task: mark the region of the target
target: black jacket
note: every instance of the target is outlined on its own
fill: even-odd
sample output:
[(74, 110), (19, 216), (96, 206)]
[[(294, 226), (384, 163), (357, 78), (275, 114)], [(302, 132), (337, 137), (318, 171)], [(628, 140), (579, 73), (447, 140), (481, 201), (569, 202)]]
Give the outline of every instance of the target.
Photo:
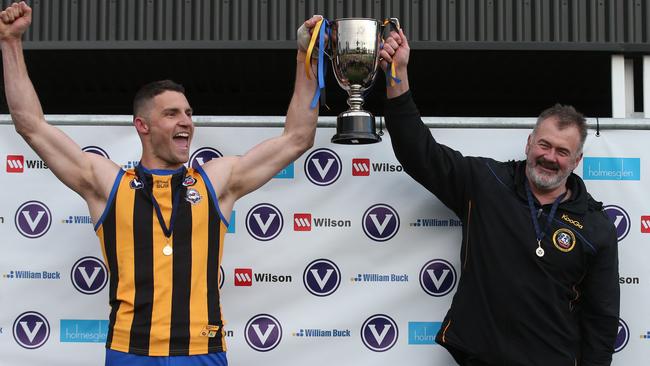
[[(610, 365), (618, 326), (619, 306), (619, 288), (616, 228), (602, 210), (602, 205), (590, 196), (581, 178), (572, 173), (568, 180), (571, 197), (560, 204), (542, 244), (545, 254), (542, 258), (536, 257), (537, 240), (525, 189), (525, 161), (502, 162), (480, 157), (464, 157), (458, 152), (436, 142), (429, 130), (422, 122), (410, 92), (387, 101), (385, 117), (395, 154), (407, 173), (432, 193), (462, 220), (461, 275), (456, 293), (437, 338), (437, 343), (496, 365), (584, 366)], [(535, 199), (535, 209), (541, 227), (545, 227), (551, 204), (542, 206)]]

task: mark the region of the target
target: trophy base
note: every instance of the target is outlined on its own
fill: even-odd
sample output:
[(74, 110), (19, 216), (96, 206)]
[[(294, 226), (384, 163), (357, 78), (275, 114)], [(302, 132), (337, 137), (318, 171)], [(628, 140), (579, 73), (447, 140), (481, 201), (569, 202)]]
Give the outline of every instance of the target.
[(330, 142), (340, 144), (348, 144), (352, 145), (361, 144), (370, 144), (380, 142), (381, 138), (376, 132), (375, 119), (373, 115), (367, 112), (348, 111), (340, 114), (337, 118), (337, 132), (332, 138)]

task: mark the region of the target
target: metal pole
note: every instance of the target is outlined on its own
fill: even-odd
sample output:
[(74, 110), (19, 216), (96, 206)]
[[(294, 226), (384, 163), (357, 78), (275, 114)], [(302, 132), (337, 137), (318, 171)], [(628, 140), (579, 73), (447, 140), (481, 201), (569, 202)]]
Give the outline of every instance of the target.
[(650, 118), (650, 55), (648, 56), (643, 56), (643, 114), (645, 118)]
[(617, 118), (624, 118), (626, 117), (625, 72), (625, 59), (623, 55), (611, 55), (611, 80), (612, 102), (612, 117)]
[[(467, 128), (490, 129), (533, 129), (537, 117), (422, 117), (423, 122), (430, 128)], [(196, 127), (222, 127), (273, 128), (284, 127), (285, 116), (192, 116)], [(45, 118), (50, 124), (60, 126), (132, 126), (132, 116), (128, 115), (46, 115)], [(599, 118), (598, 123), (600, 130), (650, 130), (650, 119), (640, 118)], [(336, 128), (336, 116), (321, 116), (318, 120), (318, 128)], [(9, 114), (0, 115), (0, 125), (13, 125)], [(597, 122), (595, 118), (587, 118), (587, 124), (589, 128), (596, 128)], [(382, 115), (377, 117), (383, 119)]]

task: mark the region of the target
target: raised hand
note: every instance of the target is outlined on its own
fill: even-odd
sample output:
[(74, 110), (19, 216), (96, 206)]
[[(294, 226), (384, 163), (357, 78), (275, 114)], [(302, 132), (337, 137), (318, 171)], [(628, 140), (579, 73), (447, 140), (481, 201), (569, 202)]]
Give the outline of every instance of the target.
[(1, 12), (0, 13), (0, 41), (3, 41), (13, 39), (20, 39), (31, 23), (32, 19), (32, 9), (23, 1), (19, 3), (14, 3)]
[[(313, 15), (310, 19), (306, 20), (297, 30), (297, 35), (298, 51), (303, 54), (307, 52), (308, 48), (314, 29), (316, 25), (323, 17), (320, 15)], [(312, 57), (318, 53), (314, 51)]]
[(384, 40), (383, 46), (380, 52), (381, 62), (381, 67), (385, 72), (389, 63), (393, 62), (396, 64), (398, 75), (400, 71), (406, 71), (407, 66), (409, 59), (410, 49), (407, 38), (404, 34), (402, 29), (399, 29), (399, 33), (391, 32), (389, 37)]
[(387, 69), (389, 63), (394, 63), (397, 78), (401, 80), (401, 83), (396, 83), (392, 86), (387, 85), (387, 94), (388, 98), (393, 98), (402, 94), (409, 90), (409, 86), (407, 70), (407, 66), (409, 61), (410, 49), (407, 39), (402, 29), (399, 29), (399, 33), (395, 32), (391, 32), (389, 37), (385, 39), (380, 54), (381, 61), (380, 65), (385, 72), (391, 72)]

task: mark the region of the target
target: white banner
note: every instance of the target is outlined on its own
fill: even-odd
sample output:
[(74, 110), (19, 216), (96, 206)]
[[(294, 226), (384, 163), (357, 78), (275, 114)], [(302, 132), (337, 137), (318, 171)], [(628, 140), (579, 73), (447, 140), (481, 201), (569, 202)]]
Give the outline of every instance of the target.
[[(314, 147), (259, 190), (236, 202), (224, 250), (222, 300), (227, 332), (228, 358), (231, 365), (454, 365), (452, 358), (433, 339), (455, 292), (459, 271), (461, 229), (459, 219), (433, 196), (405, 174), (393, 154), (388, 134), (380, 144), (360, 146), (333, 145), (329, 141), (334, 129), (319, 128)], [(37, 365), (103, 365), (109, 308), (106, 267), (83, 200), (60, 182), (10, 125), (0, 126), (0, 158), (7, 160), (0, 177), (0, 364), (10, 366)], [(591, 195), (605, 204), (618, 229), (621, 285), (621, 326), (613, 365), (625, 366), (645, 365), (650, 355), (650, 275), (650, 194), (647, 174), (650, 170), (650, 131), (605, 131), (597, 138), (591, 130), (585, 148), (583, 162), (575, 171), (584, 178)], [(438, 140), (468, 155), (489, 156), (500, 160), (523, 159), (528, 129), (432, 129)], [(61, 128), (81, 146), (104, 154), (125, 167), (133, 166), (140, 157), (140, 141), (132, 127), (104, 126), (66, 126)], [(202, 163), (216, 156), (241, 154), (263, 139), (280, 134), (280, 128), (197, 127), (193, 144), (194, 160)], [(258, 209), (277, 212), (276, 219), (257, 222), (253, 218)]]

